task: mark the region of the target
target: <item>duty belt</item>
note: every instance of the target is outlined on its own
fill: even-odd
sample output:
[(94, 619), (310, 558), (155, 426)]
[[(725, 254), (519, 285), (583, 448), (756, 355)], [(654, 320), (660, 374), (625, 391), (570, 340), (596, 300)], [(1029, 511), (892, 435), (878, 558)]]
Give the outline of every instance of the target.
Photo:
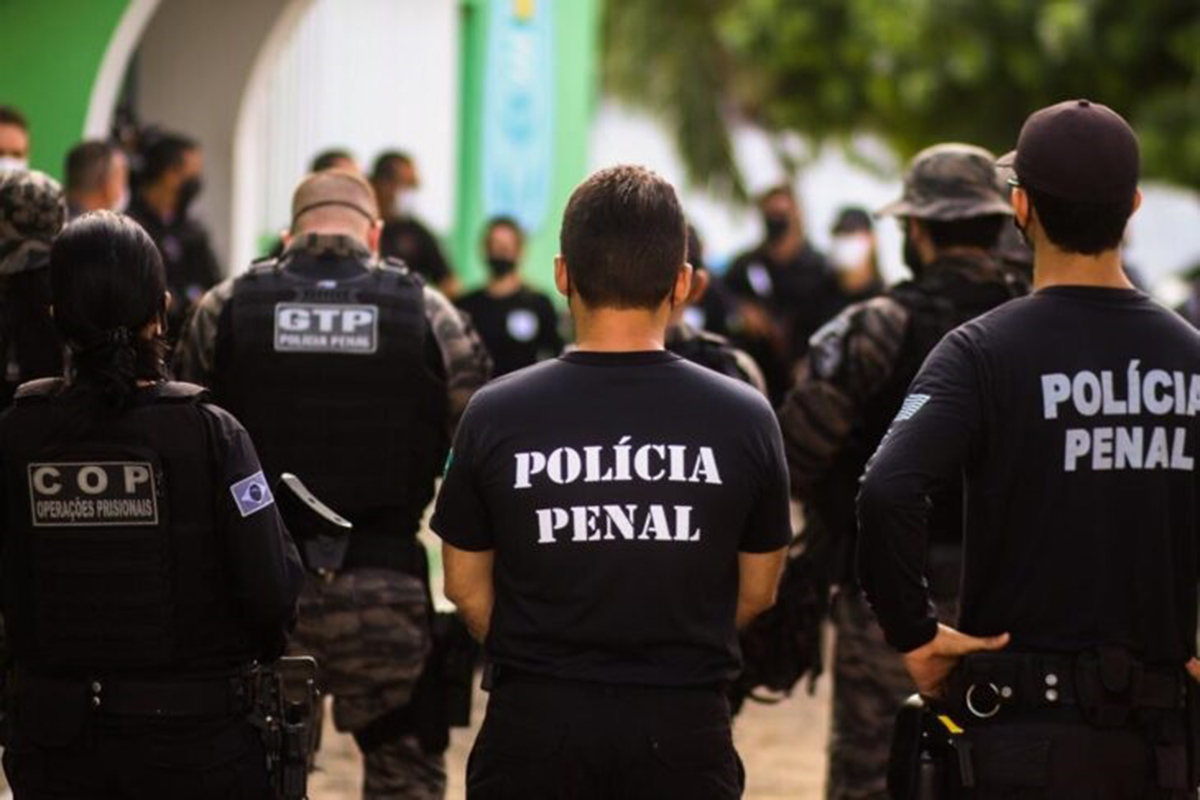
[(967, 721), (1003, 720), (1013, 712), (1032, 712), (1053, 716), (1057, 711), (1066, 716), (1075, 715), (1098, 727), (1122, 727), (1134, 722), (1134, 713), (1180, 711), (1184, 708), (1185, 686), (1183, 672), (1147, 667), (1121, 648), (1101, 648), (1074, 656), (1051, 654), (977, 654), (964, 658), (950, 680), (947, 700), (950, 706)]
[(185, 679), (164, 681), (134, 680), (121, 678), (63, 679), (18, 673), (15, 689), (20, 692), (56, 692), (69, 685), (77, 688), (82, 683), (92, 713), (108, 716), (147, 717), (155, 718), (218, 717), (243, 715), (250, 710), (250, 677), (244, 674), (223, 678)]

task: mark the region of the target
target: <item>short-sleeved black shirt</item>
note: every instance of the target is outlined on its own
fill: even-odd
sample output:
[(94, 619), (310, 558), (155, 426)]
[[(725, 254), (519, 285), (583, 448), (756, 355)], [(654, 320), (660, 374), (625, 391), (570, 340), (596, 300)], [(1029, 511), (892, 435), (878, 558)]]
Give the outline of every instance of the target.
[(504, 297), (493, 296), (483, 289), (470, 293), (457, 301), (457, 305), (469, 314), (494, 363), (494, 375), (499, 376), (561, 354), (563, 342), (558, 330), (558, 318), (552, 303), (546, 295), (523, 286), (519, 291)]
[(715, 685), (733, 678), (741, 665), (735, 626), (739, 552), (771, 552), (787, 545), (790, 538), (787, 473), (778, 425), (769, 404), (751, 388), (664, 351), (622, 353), (574, 352), (497, 380), (474, 396), (461, 423), (431, 527), (449, 544), (468, 551), (495, 550), (495, 603), (487, 649), (494, 663), (553, 677), (610, 683), (673, 686)]
[(1197, 552), (1200, 494), (1194, 460), (1200, 455), (1200, 333), (1138, 291), (1092, 287), (1054, 287), (1009, 303), (949, 334), (930, 356), (910, 388), (911, 393), (866, 474), (860, 498), (860, 577), (890, 642), (907, 651), (931, 639), (936, 627), (921, 580), (930, 489), (965, 475), (965, 560), (959, 627), (972, 635), (1012, 634), (1011, 650), (1073, 652), (1103, 645), (1124, 645), (1149, 662), (1179, 667), (1195, 649)]

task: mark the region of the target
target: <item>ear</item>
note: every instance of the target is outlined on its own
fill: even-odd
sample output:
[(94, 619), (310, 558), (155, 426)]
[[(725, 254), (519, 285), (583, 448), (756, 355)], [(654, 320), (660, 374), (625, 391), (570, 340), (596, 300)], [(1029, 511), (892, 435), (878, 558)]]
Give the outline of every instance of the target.
[(293, 233), (290, 228), (279, 230), (279, 237), (285, 249), (289, 247), (295, 238)]
[(692, 273), (691, 288), (686, 301), (687, 304), (692, 305), (699, 303), (704, 298), (711, 284), (711, 277), (706, 270), (696, 270), (693, 266)]
[(671, 298), (671, 308), (682, 307), (688, 300), (692, 286), (693, 269), (691, 265), (685, 262), (678, 270)]
[(1131, 215), (1137, 213), (1142, 204), (1143, 198), (1142, 192), (1139, 188), (1135, 192)]
[(382, 219), (376, 219), (370, 225), (367, 232), (366, 241), (369, 250), (374, 254), (378, 255), (383, 225)]
[(1030, 214), (1030, 206), (1028, 194), (1025, 190), (1019, 187), (1014, 187), (1010, 198), (1017, 224), (1024, 228), (1028, 226)]
[(566, 262), (561, 254), (555, 257), (554, 264), (554, 273), (555, 285), (559, 293), (570, 301), (571, 295), (570, 277), (569, 275)]

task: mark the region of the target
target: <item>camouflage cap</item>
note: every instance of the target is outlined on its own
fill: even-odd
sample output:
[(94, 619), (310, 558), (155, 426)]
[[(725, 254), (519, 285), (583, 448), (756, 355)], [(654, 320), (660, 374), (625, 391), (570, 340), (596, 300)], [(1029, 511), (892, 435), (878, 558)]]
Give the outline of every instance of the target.
[(972, 145), (951, 143), (935, 145), (921, 152), (913, 158), (905, 175), (903, 197), (876, 212), (880, 216), (893, 216), (944, 221), (951, 221), (995, 214), (1012, 215), (1012, 208), (997, 179), (995, 155), (984, 149)]
[(60, 231), (66, 218), (66, 207), (63, 192), (59, 184), (46, 174), (36, 171), (12, 171), (0, 173), (0, 244), (16, 239), (34, 239), (49, 244)]

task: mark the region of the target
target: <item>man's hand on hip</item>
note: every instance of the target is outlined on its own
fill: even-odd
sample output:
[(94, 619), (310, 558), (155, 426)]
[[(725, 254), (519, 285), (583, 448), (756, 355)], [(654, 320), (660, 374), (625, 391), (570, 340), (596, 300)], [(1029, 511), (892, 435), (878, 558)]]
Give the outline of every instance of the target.
[(905, 667), (916, 684), (921, 696), (939, 697), (946, 679), (962, 657), (976, 652), (1000, 650), (1008, 645), (1010, 638), (1008, 633), (982, 638), (969, 636), (946, 625), (939, 624), (935, 637), (926, 644), (903, 655)]

